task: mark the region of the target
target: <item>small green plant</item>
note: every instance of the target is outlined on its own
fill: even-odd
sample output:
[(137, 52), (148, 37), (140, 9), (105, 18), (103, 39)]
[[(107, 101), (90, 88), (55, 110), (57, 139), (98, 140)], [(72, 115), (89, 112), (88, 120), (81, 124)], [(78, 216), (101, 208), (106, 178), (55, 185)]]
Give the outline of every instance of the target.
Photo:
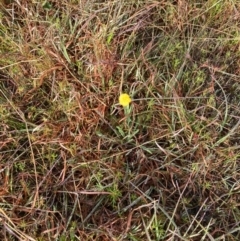
[(139, 131), (139, 129), (137, 129), (134, 121), (132, 115), (132, 108), (130, 105), (131, 101), (132, 101), (131, 97), (127, 94), (121, 94), (119, 97), (119, 104), (122, 105), (122, 106), (124, 110), (124, 115), (125, 115), (123, 124), (121, 125), (116, 126), (118, 132), (121, 138), (123, 143), (129, 143), (134, 142), (134, 138)]
[(122, 196), (122, 194), (120, 190), (119, 189), (118, 184), (114, 182), (111, 187), (109, 187), (108, 186), (107, 191), (110, 192), (110, 196), (109, 196), (111, 204), (114, 207), (116, 207), (116, 205), (119, 200)]

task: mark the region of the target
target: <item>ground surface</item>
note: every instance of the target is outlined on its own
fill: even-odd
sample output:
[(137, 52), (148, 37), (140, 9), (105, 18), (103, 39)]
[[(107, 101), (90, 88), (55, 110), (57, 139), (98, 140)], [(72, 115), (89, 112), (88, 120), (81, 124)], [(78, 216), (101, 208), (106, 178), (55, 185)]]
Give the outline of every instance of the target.
[[(240, 3), (236, 0), (185, 1), (121, 0), (98, 1), (66, 0), (60, 1), (2, 0), (0, 16), (0, 231), (0, 240), (67, 240), (102, 241), (115, 240), (146, 241), (175, 240), (240, 240), (240, 172), (240, 107)], [(125, 109), (117, 101), (121, 93), (128, 93), (133, 100)]]

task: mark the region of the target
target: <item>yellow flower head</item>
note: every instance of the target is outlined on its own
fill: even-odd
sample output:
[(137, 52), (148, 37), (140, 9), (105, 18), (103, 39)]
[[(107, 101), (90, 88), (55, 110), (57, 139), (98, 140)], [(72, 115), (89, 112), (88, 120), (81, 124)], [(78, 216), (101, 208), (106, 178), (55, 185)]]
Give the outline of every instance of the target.
[(131, 101), (131, 99), (129, 95), (127, 94), (121, 94), (119, 97), (119, 103), (124, 107), (129, 105)]

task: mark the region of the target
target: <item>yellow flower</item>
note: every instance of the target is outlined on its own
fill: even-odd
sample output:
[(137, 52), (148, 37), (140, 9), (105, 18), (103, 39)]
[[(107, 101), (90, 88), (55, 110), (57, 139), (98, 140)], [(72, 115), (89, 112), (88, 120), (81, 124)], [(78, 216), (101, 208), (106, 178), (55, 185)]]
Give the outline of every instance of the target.
[(129, 95), (127, 94), (121, 94), (119, 97), (119, 103), (124, 107), (129, 105), (131, 101), (131, 99)]

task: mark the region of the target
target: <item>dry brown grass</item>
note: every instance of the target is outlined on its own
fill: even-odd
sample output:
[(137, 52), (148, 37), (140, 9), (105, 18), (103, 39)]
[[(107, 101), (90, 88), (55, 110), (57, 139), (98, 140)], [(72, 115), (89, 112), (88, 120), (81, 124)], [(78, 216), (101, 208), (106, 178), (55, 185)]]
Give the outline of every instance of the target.
[[(1, 1), (0, 24), (0, 181), (0, 240), (82, 240), (87, 241), (100, 240), (153, 240), (240, 240), (239, 222), (240, 218), (239, 203), (239, 100), (239, 62), (239, 17), (240, 6), (238, 1), (151, 1), (42, 1)], [(129, 93), (133, 100), (127, 112), (118, 103), (118, 97), (121, 92)]]

